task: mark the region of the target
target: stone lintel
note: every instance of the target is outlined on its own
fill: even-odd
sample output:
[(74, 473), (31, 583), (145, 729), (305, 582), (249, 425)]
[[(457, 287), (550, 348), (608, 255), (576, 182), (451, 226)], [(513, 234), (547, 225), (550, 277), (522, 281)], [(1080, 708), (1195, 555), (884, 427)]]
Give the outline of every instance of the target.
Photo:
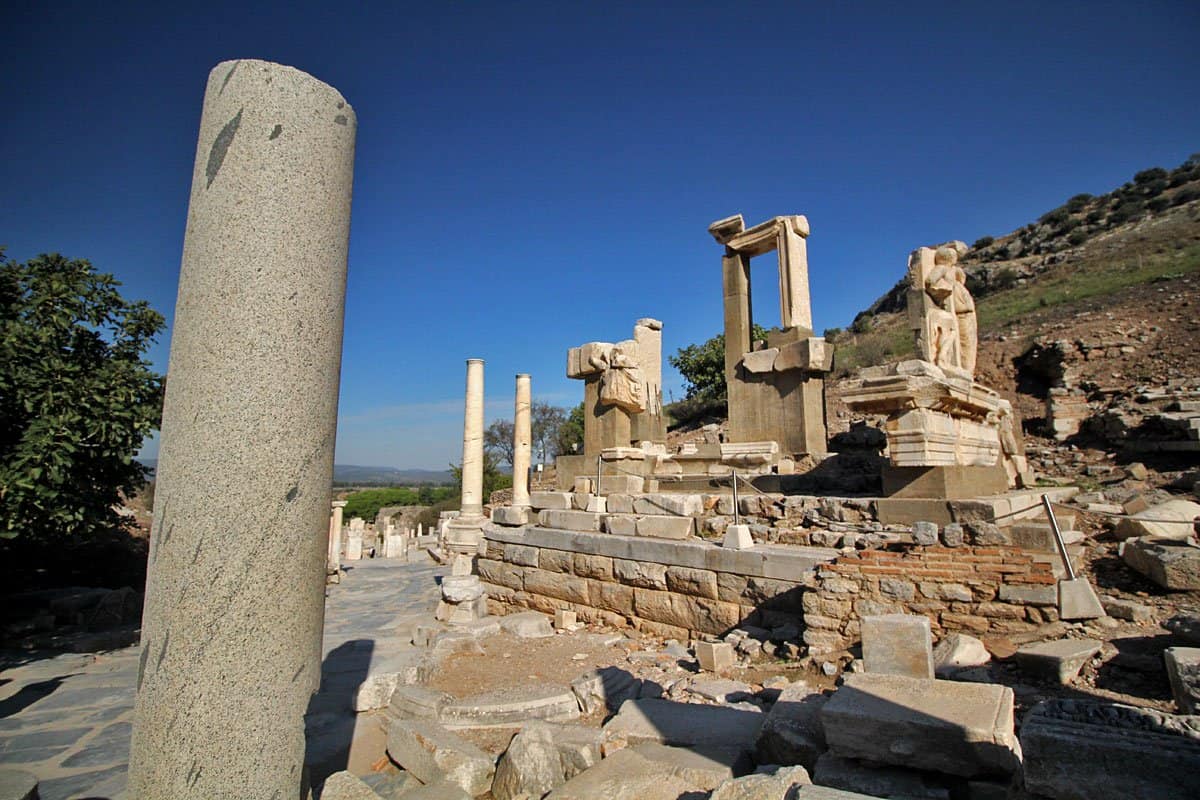
[(807, 237), (810, 229), (807, 219), (802, 215), (778, 216), (727, 238), (724, 245), (740, 254), (752, 257), (768, 253), (777, 250), (779, 231), (786, 226), (794, 233), (803, 238)]

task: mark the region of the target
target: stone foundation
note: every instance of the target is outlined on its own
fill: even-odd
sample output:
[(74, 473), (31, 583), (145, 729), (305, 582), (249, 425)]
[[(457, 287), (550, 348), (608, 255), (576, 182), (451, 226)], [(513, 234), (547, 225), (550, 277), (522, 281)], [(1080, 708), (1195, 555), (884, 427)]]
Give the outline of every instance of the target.
[(684, 639), (705, 635), (720, 635), (743, 624), (774, 627), (789, 623), (803, 627), (802, 594), (814, 584), (814, 567), (832, 558), (832, 551), (800, 547), (756, 547), (749, 550), (730, 550), (702, 541), (675, 541), (589, 532), (491, 526), (485, 529), (485, 551), (476, 564), (495, 614), (529, 608), (551, 614), (560, 609), (574, 611), (581, 621), (635, 628), (655, 635)]
[(977, 635), (1032, 630), (1042, 623), (1058, 620), (1056, 580), (1050, 563), (1020, 549), (1005, 547), (924, 547), (901, 552), (871, 550), (848, 554), (818, 568), (814, 590), (806, 593), (802, 601), (805, 624), (804, 640), (813, 655), (844, 650), (860, 641), (860, 621), (863, 616), (902, 613), (928, 616), (936, 637), (955, 630)]

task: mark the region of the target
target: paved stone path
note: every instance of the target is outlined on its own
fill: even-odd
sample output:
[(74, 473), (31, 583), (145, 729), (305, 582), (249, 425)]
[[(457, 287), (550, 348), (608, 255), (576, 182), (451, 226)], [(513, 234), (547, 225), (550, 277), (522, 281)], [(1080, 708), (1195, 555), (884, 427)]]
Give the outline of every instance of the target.
[[(12, 651), (0, 652), (0, 767), (21, 769), (39, 776), (41, 800), (66, 800), (79, 797), (119, 799), (124, 791), (139, 652), (137, 646), (94, 654), (32, 654)], [(326, 608), (321, 689), (312, 702), (307, 718), (309, 760), (320, 778), (330, 769), (343, 769), (350, 761), (351, 740), (370, 734), (377, 717), (353, 713), (353, 696), (359, 684), (372, 673), (397, 671), (420, 656), (409, 640), (414, 623), (431, 620), (439, 594), (435, 578), (449, 571), (427, 560), (410, 564), (397, 560), (367, 560), (351, 563), (341, 584), (330, 587)]]

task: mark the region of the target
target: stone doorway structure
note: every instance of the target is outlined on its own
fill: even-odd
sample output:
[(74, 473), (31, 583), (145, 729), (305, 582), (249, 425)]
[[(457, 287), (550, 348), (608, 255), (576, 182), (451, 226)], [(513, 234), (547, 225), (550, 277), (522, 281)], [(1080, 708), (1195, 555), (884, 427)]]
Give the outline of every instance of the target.
[[(778, 442), (781, 453), (790, 455), (825, 454), (827, 437), (824, 404), (824, 377), (832, 368), (832, 352), (823, 338), (814, 336), (808, 280), (806, 240), (810, 230), (807, 218), (801, 215), (775, 217), (748, 230), (740, 213), (712, 223), (707, 230), (725, 249), (721, 264), (724, 302), (725, 369), (729, 412), (729, 443)], [(766, 342), (752, 342), (752, 315), (750, 259), (773, 251), (778, 254), (781, 331), (771, 331)]]

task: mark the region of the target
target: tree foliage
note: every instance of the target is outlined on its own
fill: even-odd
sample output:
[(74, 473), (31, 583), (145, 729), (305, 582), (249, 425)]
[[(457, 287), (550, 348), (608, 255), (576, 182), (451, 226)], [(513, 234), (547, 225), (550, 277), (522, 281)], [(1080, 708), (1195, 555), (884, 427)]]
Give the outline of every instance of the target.
[(163, 382), (142, 355), (164, 326), (164, 319), (143, 301), (129, 302), (118, 293), (119, 282), (108, 274), (98, 273), (88, 261), (70, 259), (58, 254), (41, 255), (23, 264), (7, 259), (0, 249), (0, 537), (44, 540), (79, 539), (120, 530), (126, 524), (117, 511), (122, 493), (130, 495), (145, 483), (146, 468), (133, 459), (146, 435), (160, 424)]
[(555, 450), (557, 455), (567, 455), (582, 451), (584, 440), (584, 405), (582, 402), (572, 408), (563, 424), (559, 426), (556, 437)]
[(558, 440), (558, 431), (567, 420), (567, 410), (536, 399), (532, 402), (531, 413), (531, 438), (533, 449), (538, 455), (538, 462), (547, 464), (547, 459), (556, 455), (555, 446)]
[[(669, 363), (678, 370), (687, 383), (686, 398), (721, 399), (726, 398), (725, 371), (725, 335), (721, 333), (700, 344), (692, 344), (679, 350), (668, 358)], [(756, 324), (752, 326), (752, 340), (764, 340), (768, 332)]]
[(346, 518), (357, 517), (374, 522), (380, 509), (387, 506), (396, 506), (433, 505), (455, 496), (458, 492), (455, 488), (447, 486), (422, 486), (413, 488), (398, 487), (365, 490), (353, 493), (346, 497), (347, 504), (343, 512)]
[[(499, 471), (497, 461), (494, 455), (485, 450), (483, 460), (482, 502), (486, 504), (492, 492), (512, 487), (512, 475)], [(456, 497), (461, 498), (462, 482), (462, 470), (461, 465), (449, 464), (455, 485), (453, 491)]]
[(512, 421), (505, 419), (499, 419), (492, 422), (484, 431), (484, 446), (486, 450), (494, 455), (500, 463), (512, 464), (514, 455), (514, 425)]

